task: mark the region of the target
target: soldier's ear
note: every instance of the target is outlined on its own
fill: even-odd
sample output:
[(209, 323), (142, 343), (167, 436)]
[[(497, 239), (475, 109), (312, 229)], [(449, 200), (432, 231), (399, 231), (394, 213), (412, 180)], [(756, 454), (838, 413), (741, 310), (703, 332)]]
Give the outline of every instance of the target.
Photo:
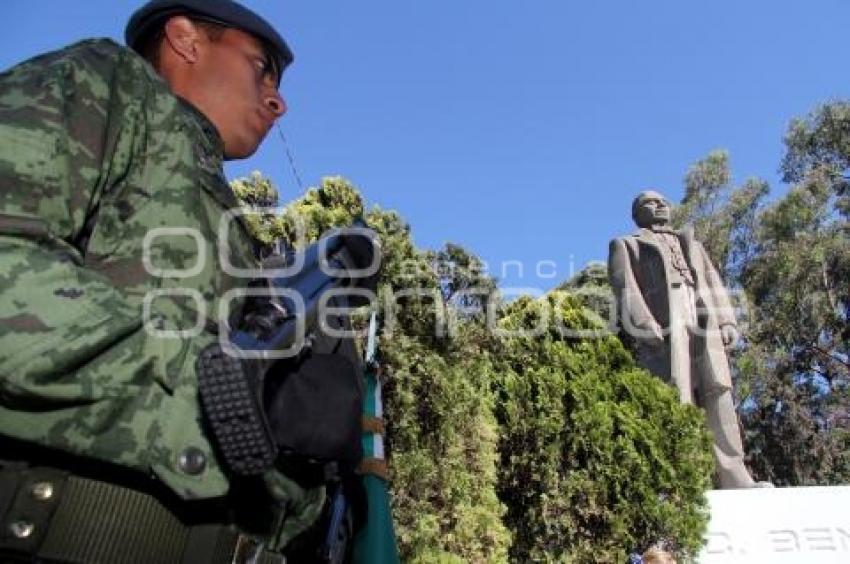
[(200, 36), (200, 31), (194, 23), (190, 19), (185, 16), (173, 16), (165, 24), (164, 28), (165, 42), (170, 49), (180, 58), (191, 65), (198, 61), (198, 47)]

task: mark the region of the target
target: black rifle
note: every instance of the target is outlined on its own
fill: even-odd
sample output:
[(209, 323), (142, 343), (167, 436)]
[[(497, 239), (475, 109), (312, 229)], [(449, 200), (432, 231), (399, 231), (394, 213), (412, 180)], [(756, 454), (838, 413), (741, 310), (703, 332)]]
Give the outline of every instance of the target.
[[(264, 277), (250, 286), (246, 293), (250, 297), (244, 305), (240, 316), (231, 320), (219, 336), (219, 342), (204, 349), (197, 362), (200, 396), (206, 420), (224, 461), (234, 474), (244, 476), (260, 475), (274, 465), (278, 451), (265, 415), (263, 399), (264, 381), (270, 367), (282, 358), (297, 356), (309, 342), (309, 335), (320, 327), (325, 303), (341, 309), (369, 304), (369, 291), (375, 291), (381, 254), (376, 234), (361, 224), (328, 235), (302, 251), (272, 261), (265, 266), (281, 272), (281, 276)], [(336, 295), (331, 301), (327, 297), (332, 290)]]

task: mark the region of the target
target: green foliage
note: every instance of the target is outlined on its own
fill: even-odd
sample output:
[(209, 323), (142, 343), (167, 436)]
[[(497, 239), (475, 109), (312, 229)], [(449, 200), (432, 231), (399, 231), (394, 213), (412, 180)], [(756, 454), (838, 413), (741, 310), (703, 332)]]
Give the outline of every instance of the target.
[[(621, 561), (627, 552), (661, 540), (686, 558), (698, 551), (707, 519), (702, 491), (710, 486), (710, 438), (699, 410), (680, 404), (675, 391), (636, 366), (618, 339), (596, 335), (610, 317), (611, 301), (604, 264), (592, 264), (543, 299), (500, 303), (495, 283), (473, 252), (451, 243), (438, 250), (420, 250), (413, 244), (409, 227), (396, 212), (365, 207), (359, 192), (342, 178), (327, 178), (277, 215), (266, 208), (277, 205), (277, 193), (270, 181), (258, 174), (232, 183), (246, 210), (246, 223), (262, 243), (284, 240), (293, 248), (311, 242), (329, 229), (363, 218), (381, 235), (384, 255), (380, 303), (384, 327), (382, 344), (394, 514), (403, 559), (412, 562)], [(716, 150), (690, 168), (685, 177), (685, 196), (673, 219), (677, 228), (690, 222), (730, 288), (744, 295), (742, 343), (732, 356), (749, 465), (756, 477), (782, 485), (846, 483), (850, 478), (850, 170), (850, 102), (832, 102), (791, 123), (785, 138), (787, 152), (781, 165), (788, 192), (768, 203), (769, 186), (760, 178), (733, 185), (728, 153)]]
[[(388, 446), (391, 453), (393, 510), (403, 560), (417, 562), (488, 562), (505, 560), (511, 538), (501, 520), (504, 508), (496, 496), (497, 429), (493, 415), (492, 369), (483, 355), (446, 354), (435, 334), (436, 321), (445, 317), (439, 278), (434, 269), (435, 256), (453, 257), (468, 266), (479, 260), (452, 246), (443, 256), (418, 250), (411, 240), (409, 228), (397, 213), (374, 207), (366, 213), (360, 193), (342, 178), (325, 178), (320, 185), (286, 206), (281, 219), (286, 242), (291, 248), (312, 242), (329, 229), (348, 225), (362, 217), (381, 236), (383, 263), (380, 297), (384, 329), (380, 350), (385, 371), (385, 416), (388, 427)], [(425, 295), (398, 296), (404, 289), (421, 289)], [(304, 237), (298, 241), (298, 224)]]
[(750, 260), (754, 245), (754, 236), (753, 232), (756, 210), (769, 191), (768, 184), (759, 179), (749, 179), (741, 186), (736, 188), (731, 185), (731, 175), (728, 152), (716, 150), (690, 167), (685, 178), (685, 196), (680, 205), (674, 209), (673, 224), (680, 229), (687, 223), (693, 227), (696, 238), (701, 241), (722, 277), (726, 280), (739, 274), (741, 269)]
[(507, 522), (515, 537), (510, 559), (520, 561), (618, 562), (623, 560), (629, 549), (642, 548), (661, 540), (682, 556), (693, 555), (700, 548), (707, 521), (703, 491), (709, 488), (712, 468), (710, 441), (700, 410), (680, 404), (676, 392), (636, 365), (616, 337), (593, 339), (565, 339), (561, 334), (567, 329), (591, 329), (598, 324), (582, 309), (579, 300), (559, 291), (537, 301), (522, 297), (507, 307), (499, 325), (506, 331), (538, 327), (541, 316), (550, 318), (541, 336), (504, 336), (496, 356), (500, 399), (497, 411), (502, 427), (500, 494), (508, 507)]
[(592, 260), (580, 271), (556, 288), (568, 292), (579, 300), (581, 305), (597, 316), (600, 323), (607, 324), (614, 330), (616, 319), (616, 302), (609, 281), (607, 263)]
[[(729, 179), (728, 160), (717, 151), (693, 167), (686, 178), (686, 198), (677, 218), (696, 224), (699, 236), (733, 288), (742, 290), (746, 300), (744, 338), (734, 360), (748, 462), (756, 477), (780, 485), (844, 484), (850, 477), (848, 470), (850, 421), (848, 386), (850, 375), (850, 331), (847, 324), (850, 311), (850, 249), (846, 208), (847, 182), (845, 177), (850, 160), (850, 105), (841, 102), (822, 106), (806, 118), (793, 120), (786, 136), (787, 153), (782, 166), (786, 181), (794, 182), (783, 196), (768, 204), (764, 200), (768, 190), (766, 183), (754, 179), (737, 188), (711, 181), (694, 181), (697, 171), (713, 170), (706, 178)], [(715, 203), (711, 208), (700, 205), (709, 200)]]
[(392, 374), (386, 386), (387, 407), (385, 416), (388, 422), (393, 471), (394, 514), (404, 561), (440, 561), (441, 555), (451, 554), (463, 561), (505, 561), (510, 538), (501, 520), (504, 509), (496, 495), (497, 428), (493, 414), (494, 396), (490, 386), (494, 370), (482, 356), (464, 358), (454, 355), (444, 358), (414, 338), (401, 336), (382, 341), (383, 359)]
[(255, 171), (249, 177), (233, 180), (230, 185), (241, 204), (244, 212), (243, 217), (250, 233), (262, 244), (269, 245), (278, 240), (284, 236), (283, 227), (279, 217), (274, 208), (278, 203), (278, 193), (271, 180), (262, 176), (259, 172)]
[[(365, 207), (357, 190), (341, 178), (328, 178), (285, 207), (283, 214), (271, 223), (291, 248), (311, 242), (327, 230), (363, 217), (382, 239), (383, 264), (380, 300), (383, 328), (380, 347), (384, 378), (388, 449), (391, 456), (393, 511), (402, 560), (414, 562), (502, 562), (510, 560), (622, 561), (629, 551), (662, 540), (684, 556), (696, 552), (706, 523), (702, 491), (708, 487), (711, 470), (710, 444), (701, 415), (695, 408), (680, 405), (674, 391), (635, 366), (617, 338), (575, 338), (561, 330), (583, 330), (593, 334), (603, 327), (602, 321), (573, 296), (558, 291), (541, 300), (520, 299), (508, 305), (500, 304), (494, 280), (483, 272), (483, 263), (471, 252), (451, 243), (436, 251), (420, 251), (412, 242), (409, 227), (396, 212)], [(598, 264), (569, 285), (575, 293), (593, 279), (604, 293), (608, 285)], [(510, 333), (533, 325), (545, 311), (554, 313), (541, 325), (543, 334), (521, 336)], [(488, 326), (488, 313), (496, 312), (497, 327)], [(264, 189), (266, 184), (254, 178), (250, 184)]]
[(277, 190), (273, 185), (271, 180), (265, 177), (259, 171), (253, 171), (249, 177), (237, 179), (231, 182), (230, 186), (233, 190), (236, 197), (243, 205), (249, 208), (257, 208), (272, 207), (278, 205), (279, 195)]
[(846, 219), (850, 218), (850, 181), (847, 174), (850, 164), (850, 105), (849, 101), (835, 101), (818, 107), (807, 117), (793, 119), (785, 136), (787, 151), (782, 163), (782, 169), (785, 181), (792, 183), (801, 183), (814, 173), (821, 176), (836, 199), (834, 203), (834, 209)]
[(480, 259), (462, 247), (448, 242), (444, 248), (436, 252), (429, 252), (428, 256), (440, 281), (440, 288), (445, 302), (450, 303), (456, 308), (470, 315), (480, 313), (486, 309), (487, 299), (496, 289), (496, 281), (484, 273), (484, 265)]
[(282, 217), (286, 241), (293, 246), (301, 246), (317, 240), (322, 234), (335, 227), (348, 227), (357, 219), (363, 219), (364, 211), (362, 197), (349, 183), (340, 177), (327, 177), (322, 179), (321, 186), (309, 189), (304, 196), (286, 206)]

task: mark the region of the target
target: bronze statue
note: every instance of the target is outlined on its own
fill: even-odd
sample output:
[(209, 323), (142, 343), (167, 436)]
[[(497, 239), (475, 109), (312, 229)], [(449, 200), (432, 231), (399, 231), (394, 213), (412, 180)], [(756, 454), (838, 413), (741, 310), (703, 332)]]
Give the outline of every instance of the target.
[(634, 339), (639, 363), (678, 389), (682, 403), (695, 403), (704, 409), (713, 435), (718, 482), (721, 489), (744, 488), (756, 486), (744, 464), (740, 430), (732, 399), (731, 374), (726, 350), (738, 340), (738, 333), (734, 312), (724, 284), (704, 248), (694, 237), (691, 230), (676, 231), (670, 227), (671, 209), (669, 201), (657, 191), (645, 191), (638, 195), (632, 204), (632, 216), (640, 230), (634, 234), (612, 240), (609, 251), (609, 276), (617, 300), (619, 320), (624, 331)]

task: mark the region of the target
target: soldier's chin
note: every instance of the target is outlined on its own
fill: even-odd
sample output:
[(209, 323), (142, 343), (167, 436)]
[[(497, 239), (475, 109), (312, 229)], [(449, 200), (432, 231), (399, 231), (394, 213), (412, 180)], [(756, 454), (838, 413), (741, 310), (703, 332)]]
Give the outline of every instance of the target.
[(255, 136), (247, 136), (241, 139), (234, 140), (229, 143), (225, 143), (224, 154), (226, 160), (235, 160), (247, 158), (254, 154), (259, 146), (261, 139)]

